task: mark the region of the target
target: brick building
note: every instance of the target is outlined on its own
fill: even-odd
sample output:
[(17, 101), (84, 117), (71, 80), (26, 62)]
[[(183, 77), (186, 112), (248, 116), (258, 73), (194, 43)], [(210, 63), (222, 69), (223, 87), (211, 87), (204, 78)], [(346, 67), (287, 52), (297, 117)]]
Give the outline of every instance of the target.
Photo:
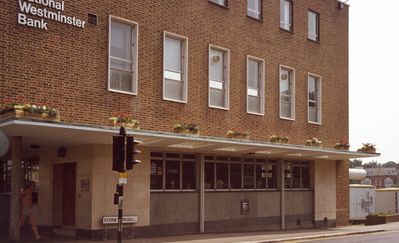
[[(154, 234), (308, 228), (329, 225), (344, 225), (348, 223), (348, 159), (368, 157), (376, 155), (334, 149), (334, 143), (348, 138), (348, 6), (334, 0), (322, 1), (315, 0), (297, 1), (282, 0), (244, 1), (211, 0), (167, 1), (19, 1), (4, 1), (1, 12), (1, 97), (3, 103), (47, 105), (60, 111), (60, 122), (45, 119), (4, 111), (0, 120), (0, 129), (11, 141), (12, 151), (2, 157), (1, 204), (9, 205), (11, 161), (22, 157), (25, 179), (36, 180), (38, 185), (36, 209), (40, 226), (59, 227), (70, 225), (76, 234), (98, 239), (105, 238), (105, 226), (100, 222), (103, 216), (117, 215), (113, 200), (117, 174), (111, 170), (112, 152), (112, 136), (118, 132), (118, 128), (109, 126), (109, 117), (126, 115), (140, 122), (140, 129), (127, 129), (129, 134), (142, 141), (140, 158), (142, 162), (134, 167), (125, 190), (124, 214), (137, 216), (135, 235)], [(200, 135), (193, 135), (172, 132), (177, 122), (197, 125)], [(243, 139), (225, 137), (229, 130), (244, 131), (250, 135)], [(288, 143), (271, 143), (271, 135), (290, 138)], [(305, 141), (313, 137), (318, 138), (323, 146), (305, 146)], [(2, 222), (8, 223), (7, 215), (2, 213)]]
[(363, 180), (363, 184), (366, 184), (373, 185), (377, 188), (384, 188), (397, 187), (399, 183), (399, 169), (396, 167), (380, 167), (376, 168), (365, 168), (367, 175), (365, 179)]

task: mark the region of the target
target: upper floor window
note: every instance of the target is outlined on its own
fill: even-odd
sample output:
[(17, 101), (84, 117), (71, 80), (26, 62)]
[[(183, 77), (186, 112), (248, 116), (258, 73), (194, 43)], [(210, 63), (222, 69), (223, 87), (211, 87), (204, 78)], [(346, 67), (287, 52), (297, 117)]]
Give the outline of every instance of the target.
[(247, 59), (247, 112), (249, 113), (263, 115), (264, 113), (264, 76), (265, 78), (264, 71), (264, 60), (253, 57), (248, 56)]
[(262, 19), (262, 0), (247, 0), (247, 15), (254, 18), (258, 19)]
[(209, 106), (214, 108), (229, 109), (229, 50), (211, 45), (210, 44), (209, 51)]
[(227, 0), (209, 0), (209, 1), (219, 5), (227, 7)]
[(309, 10), (308, 13), (308, 39), (315, 41), (320, 41), (319, 36), (319, 14), (315, 12)]
[(181, 37), (170, 33), (164, 32), (164, 64), (163, 95), (163, 99), (181, 102), (187, 102), (187, 68), (188, 70), (187, 38)]
[(288, 31), (293, 31), (293, 4), (292, 0), (280, 0), (280, 28), (281, 28)]
[(289, 119), (293, 120), (294, 118), (295, 120), (295, 69), (284, 66), (280, 66), (280, 118)]
[(309, 74), (308, 77), (308, 121), (312, 123), (315, 123), (320, 124), (321, 122), (321, 77), (317, 75), (311, 74)]
[(108, 89), (114, 91), (131, 94), (137, 94), (137, 41), (138, 24), (122, 20), (110, 16), (109, 37), (109, 76)]

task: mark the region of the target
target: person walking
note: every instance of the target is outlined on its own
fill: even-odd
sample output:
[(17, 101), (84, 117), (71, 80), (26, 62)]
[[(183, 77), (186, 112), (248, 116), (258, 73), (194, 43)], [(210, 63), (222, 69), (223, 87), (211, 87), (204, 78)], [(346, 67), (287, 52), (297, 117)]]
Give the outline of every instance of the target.
[(25, 188), (21, 193), (21, 210), (19, 223), (19, 227), (23, 226), (26, 218), (29, 218), (29, 221), (31, 225), (33, 232), (35, 236), (36, 240), (40, 240), (42, 238), (39, 233), (37, 227), (37, 221), (32, 209), (32, 194), (35, 187), (35, 183), (36, 182), (30, 181)]

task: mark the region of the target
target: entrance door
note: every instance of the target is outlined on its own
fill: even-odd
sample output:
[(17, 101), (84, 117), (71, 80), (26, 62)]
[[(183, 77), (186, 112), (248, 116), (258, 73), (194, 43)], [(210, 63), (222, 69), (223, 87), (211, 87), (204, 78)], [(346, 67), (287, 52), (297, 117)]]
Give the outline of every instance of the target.
[(62, 218), (62, 223), (63, 225), (67, 225), (74, 226), (75, 224), (75, 213), (76, 191), (76, 163), (67, 163), (69, 164), (64, 164), (62, 165), (63, 169), (63, 189)]

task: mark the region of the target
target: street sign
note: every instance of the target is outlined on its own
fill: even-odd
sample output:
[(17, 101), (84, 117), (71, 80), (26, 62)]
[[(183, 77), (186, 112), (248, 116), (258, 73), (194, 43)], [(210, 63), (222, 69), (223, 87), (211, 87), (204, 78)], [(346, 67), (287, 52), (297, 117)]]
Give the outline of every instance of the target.
[(119, 173), (119, 184), (127, 184), (128, 180), (128, 176), (126, 172), (122, 172), (124, 173)]
[[(102, 218), (102, 223), (105, 224), (117, 224), (118, 222), (118, 217), (116, 216), (106, 216)], [(123, 224), (128, 224), (137, 223), (138, 221), (138, 216), (123, 216), (122, 221)]]

